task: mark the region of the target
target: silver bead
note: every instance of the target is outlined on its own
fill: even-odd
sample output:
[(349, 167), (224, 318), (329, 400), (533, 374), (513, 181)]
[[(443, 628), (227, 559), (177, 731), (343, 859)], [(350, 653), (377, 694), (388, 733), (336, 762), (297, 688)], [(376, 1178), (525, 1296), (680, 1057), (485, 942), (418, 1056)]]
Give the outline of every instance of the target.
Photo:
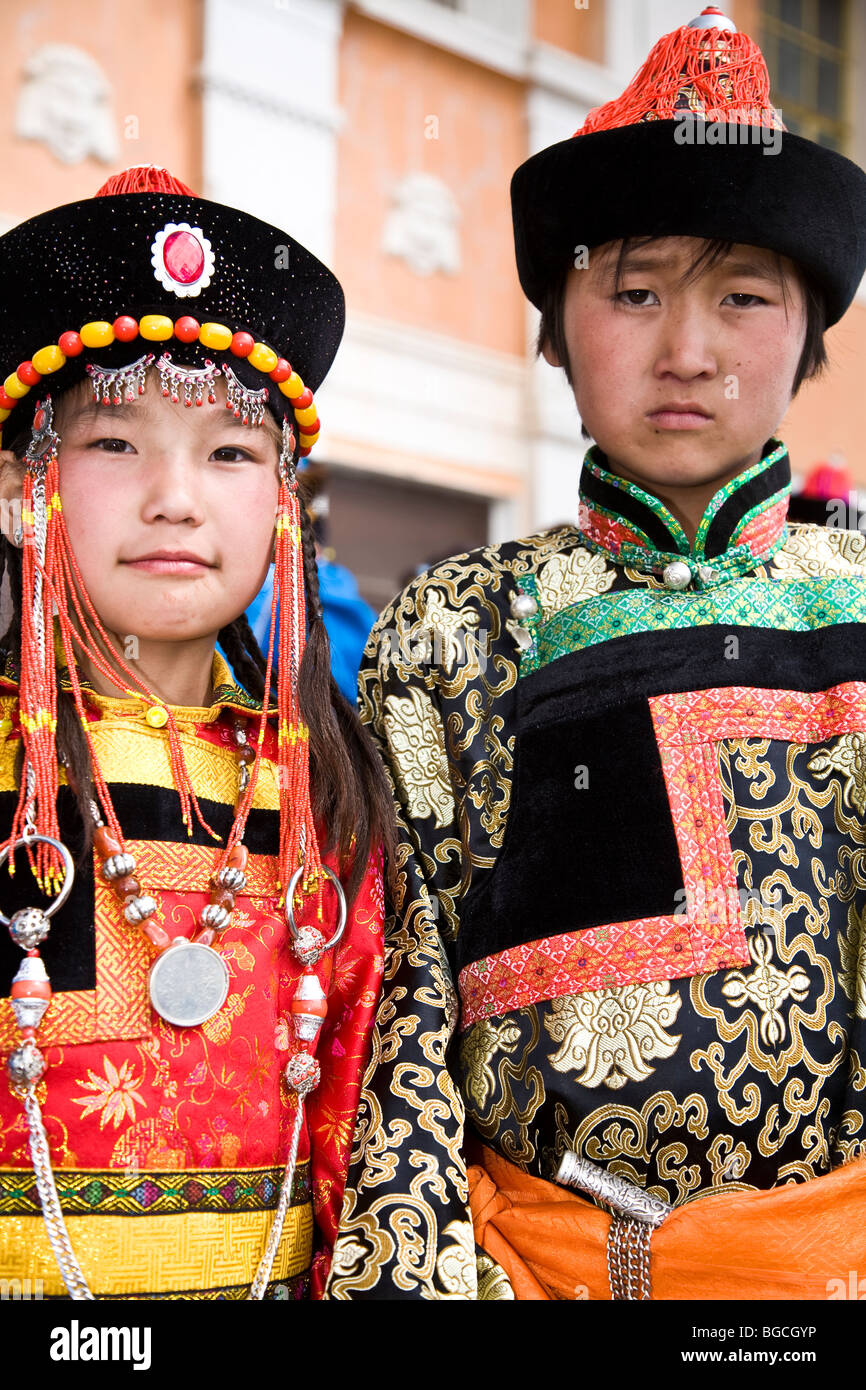
[(688, 587), (693, 578), (692, 571), (689, 565), (681, 561), (674, 561), (666, 566), (662, 576), (665, 587), (674, 591), (682, 591)]
[(106, 859), (102, 867), (102, 876), (109, 881), (133, 874), (136, 867), (136, 861), (134, 857), (126, 852), (113, 855)]
[(738, 33), (737, 27), (733, 21), (723, 14), (701, 14), (688, 23), (686, 27), (698, 29), (706, 29), (713, 28)]
[(717, 571), (711, 567), (707, 566), (701, 566), (698, 571), (701, 581), (708, 584), (714, 582), (718, 577)]
[(321, 957), (325, 943), (325, 936), (316, 928), (308, 926), (299, 929), (293, 944), (293, 952), (303, 965), (315, 965)]
[(538, 610), (538, 604), (534, 597), (530, 594), (519, 591), (511, 600), (510, 609), (513, 618), (524, 619), (534, 616)]
[(10, 1000), (12, 1008), (19, 1029), (30, 1028), (34, 1029), (38, 1028), (51, 1000), (36, 998), (21, 998)]
[(316, 1059), (310, 1054), (303, 1051), (294, 1055), (287, 1064), (284, 1074), (288, 1087), (300, 1097), (304, 1097), (318, 1085), (320, 1078), (320, 1069)]
[(243, 871), (235, 867), (225, 866), (217, 876), (217, 881), (222, 886), (236, 894), (242, 892), (246, 888), (247, 878)]
[(137, 925), (154, 914), (157, 910), (157, 902), (153, 897), (145, 895), (130, 898), (124, 906), (123, 913), (125, 920), (133, 925)]
[(24, 950), (33, 949), (46, 939), (50, 930), (50, 922), (44, 912), (37, 908), (27, 907), (14, 913), (9, 923), (10, 937)]
[(46, 1068), (44, 1058), (32, 1040), (27, 1040), (11, 1053), (7, 1061), (7, 1068), (10, 1079), (14, 1086), (23, 1087), (36, 1084), (43, 1076)]
[(218, 932), (223, 931), (229, 924), (231, 914), (225, 907), (211, 903), (202, 910), (200, 921), (203, 926), (209, 927)]
[(532, 645), (532, 638), (530, 633), (525, 627), (519, 626), (515, 626), (511, 629), (517, 646), (522, 650), (528, 650)]

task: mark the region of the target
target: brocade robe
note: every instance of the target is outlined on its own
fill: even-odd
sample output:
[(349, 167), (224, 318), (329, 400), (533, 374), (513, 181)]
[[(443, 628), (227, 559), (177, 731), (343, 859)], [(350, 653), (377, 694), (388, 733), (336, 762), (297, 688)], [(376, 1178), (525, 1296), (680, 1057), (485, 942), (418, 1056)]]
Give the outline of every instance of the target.
[[(245, 842), (250, 852), (246, 887), (215, 947), (230, 967), (229, 993), (221, 1010), (199, 1027), (176, 1028), (152, 1012), (147, 977), (153, 954), (137, 929), (126, 924), (117, 900), (91, 866), (77, 871), (71, 897), (56, 914), (42, 953), (55, 995), (36, 1035), (48, 1068), (38, 1088), (59, 1196), (75, 1253), (96, 1296), (143, 1299), (245, 1299), (266, 1245), (286, 1165), (294, 1109), (281, 1074), (295, 1046), (288, 1009), (302, 968), (291, 951), (287, 921), (277, 904), (278, 786), (274, 729), (268, 729)], [(194, 936), (220, 850), (233, 821), (238, 779), (231, 715), (236, 711), (254, 722), (260, 706), (232, 682), (228, 667), (216, 654), (211, 708), (173, 708), (186, 761), (203, 815), (220, 837), (215, 843), (196, 821), (188, 838), (172, 777), (165, 729), (149, 727), (143, 702), (87, 694), (89, 728), (143, 891), (157, 898), (159, 922), (171, 936)], [(383, 899), (381, 864), (373, 857), (335, 954), (328, 1011), (317, 1049), (323, 1080), (308, 1098), (291, 1200), (265, 1298), (295, 1299), (321, 1295), (337, 1224), (360, 1084), (381, 980)], [(47, 1236), (30, 1159), (25, 1111), (9, 1087), (5, 1059), (20, 1038), (7, 996), (0, 1003), (0, 1280), (27, 1296), (67, 1297)], [(0, 703), (6, 732), (0, 759), (0, 821), (8, 828), (17, 799), (14, 763), (19, 741), (15, 684), (0, 681)], [(20, 906), (43, 903), (22, 851), (12, 880), (3, 869), (0, 906), (7, 916)], [(75, 852), (77, 811), (62, 773), (58, 806), (62, 837)], [(0, 939), (0, 988), (7, 992), (22, 955), (4, 930)]]
[(390, 769), (402, 827), (399, 903), (387, 931), (385, 985), (329, 1290), (334, 1298), (510, 1298), (507, 1281), (485, 1253), (475, 1262), (464, 1171), (480, 1140), (529, 1174), (552, 1181), (566, 1147), (676, 1206), (708, 1195), (803, 1183), (866, 1151), (866, 973), (862, 941), (866, 891), (866, 539), (860, 532), (786, 524), (790, 476), (785, 447), (770, 440), (760, 462), (714, 495), (692, 544), (661, 501), (608, 472), (600, 450), (590, 450), (582, 470), (579, 524), (456, 557), (421, 575), (383, 613), (368, 645), (360, 686), (361, 711)]

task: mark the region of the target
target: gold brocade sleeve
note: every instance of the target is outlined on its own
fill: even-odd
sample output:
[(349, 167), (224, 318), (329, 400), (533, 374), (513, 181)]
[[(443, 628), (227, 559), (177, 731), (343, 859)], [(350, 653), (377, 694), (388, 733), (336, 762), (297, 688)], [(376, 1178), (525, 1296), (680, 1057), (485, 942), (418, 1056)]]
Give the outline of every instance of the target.
[(459, 1010), (447, 953), (459, 932), (461, 903), (474, 877), (492, 869), (503, 838), (511, 792), (513, 706), (517, 680), (517, 650), (509, 606), (519, 577), (552, 552), (554, 542), (547, 535), (453, 558), (414, 581), (382, 614), (368, 641), (358, 689), (360, 713), (383, 757), (394, 791), (399, 829), (396, 900), (387, 922), (384, 989), (360, 1105), (353, 1158), (327, 1295), (333, 1298), (475, 1299), (479, 1295), (463, 1148), (464, 1106), (446, 1061)]

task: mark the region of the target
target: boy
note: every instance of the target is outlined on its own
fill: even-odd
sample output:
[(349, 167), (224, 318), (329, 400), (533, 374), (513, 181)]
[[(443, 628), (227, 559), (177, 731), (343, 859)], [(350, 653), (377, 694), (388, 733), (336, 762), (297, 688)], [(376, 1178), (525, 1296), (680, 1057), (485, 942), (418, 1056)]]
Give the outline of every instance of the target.
[[(789, 461), (774, 433), (793, 393), (824, 363), (822, 332), (846, 311), (866, 265), (866, 176), (846, 159), (783, 131), (760, 51), (714, 8), (661, 41), (622, 97), (592, 113), (578, 135), (529, 159), (511, 185), (520, 283), (542, 313), (540, 345), (548, 361), (567, 370), (582, 417), (595, 440), (581, 474), (578, 525), (456, 558), (423, 575), (380, 618), (361, 683), (362, 711), (389, 762), (403, 828), (402, 893), (379, 1021), (378, 1063), (362, 1102), (359, 1142), (330, 1284), (331, 1296), (569, 1299), (827, 1297), (833, 1277), (859, 1265), (866, 1194), (862, 944), (866, 721), (866, 554), (862, 535), (786, 525)], [(459, 1014), (452, 1055), (459, 1096), (442, 1057)], [(456, 1005), (440, 940), (458, 979)], [(474, 1235), (465, 1218), (464, 1160)]]

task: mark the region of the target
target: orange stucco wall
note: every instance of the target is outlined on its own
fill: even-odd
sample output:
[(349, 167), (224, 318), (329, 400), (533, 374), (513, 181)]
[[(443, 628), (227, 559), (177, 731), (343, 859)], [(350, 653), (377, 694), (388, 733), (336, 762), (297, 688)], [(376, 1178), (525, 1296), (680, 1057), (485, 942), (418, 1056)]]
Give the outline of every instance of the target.
[(589, 0), (585, 8), (579, 8), (570, 0), (534, 0), (533, 12), (534, 22), (534, 34), (537, 39), (596, 63), (604, 63), (605, 33), (605, 6), (597, 0)]
[(788, 412), (779, 432), (789, 447), (793, 468), (804, 475), (812, 465), (836, 450), (845, 455), (855, 481), (866, 488), (866, 309), (866, 305), (856, 300), (839, 324), (830, 330), (826, 338), (829, 364), (822, 378), (804, 385)]
[[(202, 0), (148, 0), (145, 5), (88, 0), (40, 0), (39, 4), (3, 7), (3, 82), (0, 86), (0, 147), (3, 151), (3, 173), (0, 185), (0, 211), (19, 220), (61, 203), (92, 195), (111, 172), (136, 163), (164, 164), (195, 189), (200, 185), (201, 112), (194, 81), (200, 61)], [(71, 166), (61, 162), (41, 143), (14, 135), (16, 107), (20, 96), (24, 64), (44, 44), (67, 44), (84, 51), (101, 66), (112, 87), (112, 106), (119, 151), (117, 162), (110, 165), (93, 158)]]
[[(345, 119), (338, 146), (338, 201), (334, 264), (353, 309), (432, 330), (504, 352), (521, 354), (524, 347), (524, 308), (515, 270), (508, 191), (511, 174), (525, 154), (524, 90), (521, 84), (347, 10), (340, 54), (340, 102)], [(408, 172), (425, 172), (443, 181), (455, 196), (460, 210), (461, 270), (419, 277), (402, 259), (385, 253), (380, 247), (394, 187)]]

